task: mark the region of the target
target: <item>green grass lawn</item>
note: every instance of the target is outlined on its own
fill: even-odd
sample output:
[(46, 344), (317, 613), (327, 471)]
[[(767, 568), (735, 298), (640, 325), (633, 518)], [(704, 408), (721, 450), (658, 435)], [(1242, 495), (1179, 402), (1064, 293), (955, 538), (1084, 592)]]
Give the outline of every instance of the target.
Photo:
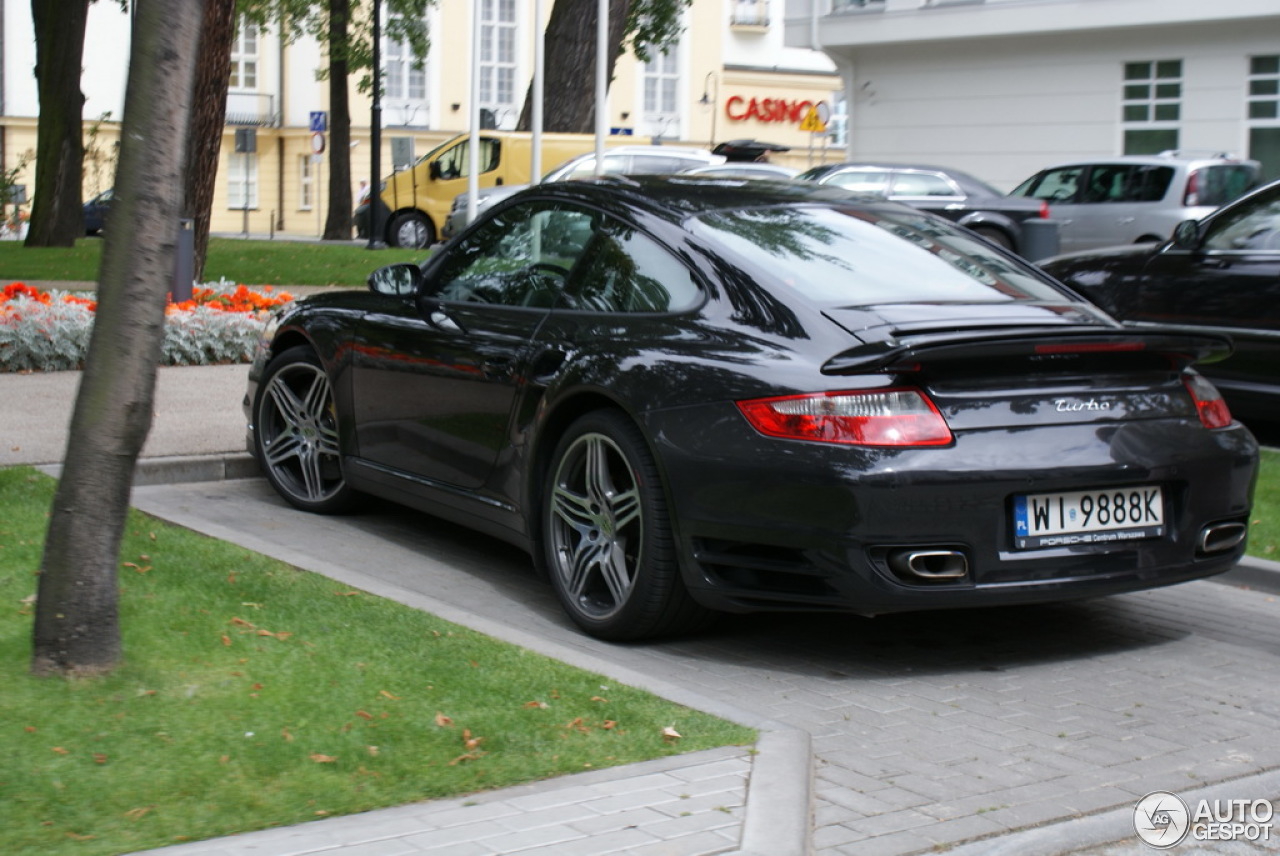
[(1263, 449), (1261, 472), (1255, 494), (1255, 504), (1250, 527), (1248, 553), (1253, 556), (1280, 562), (1280, 451), (1272, 449)]
[[(129, 518), (119, 571), (125, 665), (111, 676), (85, 681), (29, 677), (34, 588), (54, 482), (26, 467), (0, 470), (0, 732), (0, 848), (4, 853), (79, 856), (119, 853), (481, 790), (718, 746), (754, 742), (754, 732), (321, 577), (138, 513)], [(682, 737), (663, 737), (668, 726)]]
[[(213, 282), (223, 279), (245, 285), (299, 285), (363, 287), (368, 274), (378, 267), (398, 262), (421, 262), (427, 255), (427, 251), (390, 249), (371, 251), (362, 246), (340, 243), (245, 240), (233, 238), (210, 238), (204, 281)], [(95, 237), (78, 240), (74, 248), (26, 248), (20, 241), (0, 241), (0, 281), (71, 281), (96, 282), (104, 240)]]

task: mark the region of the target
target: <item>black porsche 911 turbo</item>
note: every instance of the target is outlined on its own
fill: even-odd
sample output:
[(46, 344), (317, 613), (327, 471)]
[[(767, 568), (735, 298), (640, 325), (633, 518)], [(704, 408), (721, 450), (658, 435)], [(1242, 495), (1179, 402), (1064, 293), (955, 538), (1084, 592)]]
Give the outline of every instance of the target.
[(386, 266), (370, 276), (368, 291), (334, 292), (299, 301), (274, 321), (251, 369), (246, 405), (250, 446), (275, 490), (298, 508), (335, 513), (373, 493), (496, 536), (530, 551), (573, 622), (601, 639), (634, 639), (695, 629), (717, 611), (814, 610), (861, 613), (1022, 604), (1107, 595), (1205, 577), (1229, 569), (1244, 551), (1258, 457), (1256, 442), (1192, 364), (1228, 350), (1226, 338), (1189, 332), (1126, 329), (1034, 268), (941, 218), (890, 202), (811, 184), (678, 176), (604, 179), (540, 185), (501, 203), (421, 265)]

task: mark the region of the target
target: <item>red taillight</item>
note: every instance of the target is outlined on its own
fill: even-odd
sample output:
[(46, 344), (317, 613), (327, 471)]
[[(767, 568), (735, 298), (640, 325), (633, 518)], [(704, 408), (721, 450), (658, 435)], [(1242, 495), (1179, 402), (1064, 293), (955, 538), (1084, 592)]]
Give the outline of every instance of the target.
[(1194, 401), (1200, 421), (1208, 429), (1224, 428), (1232, 424), (1232, 417), (1227, 404), (1215, 386), (1202, 376), (1196, 373), (1189, 373), (1184, 376), (1184, 383)]
[(1042, 200), (1039, 213), (1039, 219), (1051, 219), (1051, 214), (1048, 202)]
[(1192, 171), (1188, 178), (1184, 196), (1183, 205), (1189, 207), (1199, 206), (1198, 196), (1199, 171)]
[(740, 401), (737, 405), (753, 427), (769, 436), (799, 440), (870, 446), (933, 446), (950, 444), (952, 436), (944, 418), (931, 401), (920, 391), (913, 389), (890, 389), (886, 390), (835, 392)]

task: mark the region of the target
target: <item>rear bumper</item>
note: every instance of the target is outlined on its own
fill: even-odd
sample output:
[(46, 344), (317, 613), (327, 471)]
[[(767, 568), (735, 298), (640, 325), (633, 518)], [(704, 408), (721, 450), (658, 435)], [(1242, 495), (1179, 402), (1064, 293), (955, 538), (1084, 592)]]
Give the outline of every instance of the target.
[[(866, 614), (1057, 601), (1115, 594), (1210, 576), (1228, 570), (1244, 554), (1245, 540), (1218, 542), (1207, 552), (1199, 542), (1207, 526), (1224, 525), (1239, 535), (1247, 525), (1257, 467), (1257, 444), (1242, 426), (1211, 432), (1190, 420), (1151, 420), (1105, 426), (1084, 424), (1040, 427), (1031, 432), (989, 430), (961, 433), (951, 448), (892, 451), (771, 440), (758, 435), (727, 412), (712, 443), (704, 433), (680, 428), (701, 420), (655, 417), (649, 426), (663, 460), (686, 584), (700, 602), (725, 611), (824, 609)], [(1165, 533), (1157, 537), (1019, 551), (1013, 537), (1013, 497), (1018, 494), (1124, 487), (1159, 484), (1165, 495)], [(940, 553), (925, 560), (923, 577), (904, 569), (904, 555)]]

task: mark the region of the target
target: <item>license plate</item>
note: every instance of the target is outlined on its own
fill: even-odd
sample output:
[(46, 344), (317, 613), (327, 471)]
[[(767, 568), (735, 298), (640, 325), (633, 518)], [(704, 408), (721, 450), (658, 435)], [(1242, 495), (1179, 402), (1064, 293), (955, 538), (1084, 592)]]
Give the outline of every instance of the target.
[(1014, 538), (1017, 549), (1032, 549), (1049, 547), (1118, 542), (1158, 537), (1165, 533), (1163, 490), (1157, 486), (1136, 486), (1101, 490), (1014, 496)]

